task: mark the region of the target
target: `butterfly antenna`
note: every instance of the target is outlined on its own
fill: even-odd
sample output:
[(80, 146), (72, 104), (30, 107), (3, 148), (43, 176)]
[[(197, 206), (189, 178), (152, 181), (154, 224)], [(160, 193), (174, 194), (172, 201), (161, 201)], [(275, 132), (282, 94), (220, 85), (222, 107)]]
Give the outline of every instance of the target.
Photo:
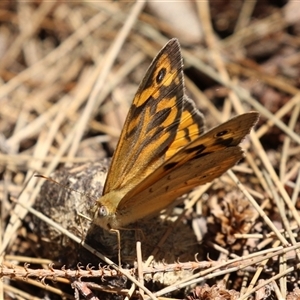
[[(61, 187), (72, 192), (75, 192), (81, 195), (82, 196), (87, 196), (91, 199), (96, 199), (93, 196), (87, 193), (84, 193), (69, 187), (62, 184), (49, 177), (39, 174), (35, 174), (34, 177), (41, 178), (42, 178), (60, 186)], [(87, 220), (92, 222), (92, 219), (84, 215), (79, 212), (77, 212), (79, 216), (80, 216), (86, 219)]]
[(86, 194), (82, 192), (76, 190), (66, 186), (60, 183), (49, 177), (43, 176), (45, 175), (35, 174), (34, 177), (42, 178), (51, 182), (58, 185), (63, 188), (68, 190), (71, 191), (78, 193), (83, 196), (86, 196)]

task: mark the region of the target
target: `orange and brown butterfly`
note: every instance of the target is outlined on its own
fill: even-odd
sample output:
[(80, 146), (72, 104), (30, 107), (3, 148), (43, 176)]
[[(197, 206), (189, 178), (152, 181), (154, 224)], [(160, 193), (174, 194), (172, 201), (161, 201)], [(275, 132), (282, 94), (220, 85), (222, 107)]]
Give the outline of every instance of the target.
[(145, 217), (153, 216), (172, 203), (175, 199), (196, 187), (211, 181), (216, 178), (235, 165), (243, 156), (243, 151), (239, 145), (257, 121), (259, 116), (258, 112), (251, 112), (240, 115), (204, 133), (204, 123), (203, 116), (196, 107), (193, 101), (188, 98), (185, 94), (182, 57), (179, 43), (177, 39), (171, 39), (162, 49), (154, 59), (147, 71), (134, 98), (128, 114), (108, 173), (103, 192), (103, 196), (98, 199), (94, 213), (94, 223), (106, 229), (118, 229)]

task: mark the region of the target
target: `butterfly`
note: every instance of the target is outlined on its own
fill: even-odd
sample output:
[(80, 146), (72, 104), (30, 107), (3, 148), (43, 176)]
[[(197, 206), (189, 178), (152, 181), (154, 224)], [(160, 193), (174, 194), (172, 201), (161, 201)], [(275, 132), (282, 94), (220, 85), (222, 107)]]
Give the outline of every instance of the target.
[(183, 74), (183, 64), (179, 41), (174, 38), (165, 45), (153, 60), (144, 77), (135, 95), (124, 125), (109, 169), (102, 196), (97, 201), (94, 210), (94, 223), (107, 230), (123, 228), (129, 224), (143, 218), (153, 216), (172, 203), (175, 199), (196, 187), (211, 181), (224, 173), (245, 156), (239, 144), (250, 131), (257, 121), (259, 116), (258, 112), (250, 112), (237, 116), (206, 132), (202, 113), (197, 109), (194, 102), (186, 96)]

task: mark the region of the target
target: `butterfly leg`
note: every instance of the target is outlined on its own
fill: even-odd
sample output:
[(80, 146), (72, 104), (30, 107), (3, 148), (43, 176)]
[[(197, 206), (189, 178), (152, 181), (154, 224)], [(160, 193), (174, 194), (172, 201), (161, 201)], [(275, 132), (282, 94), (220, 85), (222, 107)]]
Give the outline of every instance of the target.
[(136, 229), (130, 229), (135, 231), (135, 237), (136, 241), (144, 241), (146, 238), (144, 233), (142, 229), (138, 228), (134, 228)]
[(120, 231), (116, 229), (110, 229), (110, 230), (111, 233), (115, 233), (117, 235), (118, 245), (118, 264), (121, 269), (121, 244)]

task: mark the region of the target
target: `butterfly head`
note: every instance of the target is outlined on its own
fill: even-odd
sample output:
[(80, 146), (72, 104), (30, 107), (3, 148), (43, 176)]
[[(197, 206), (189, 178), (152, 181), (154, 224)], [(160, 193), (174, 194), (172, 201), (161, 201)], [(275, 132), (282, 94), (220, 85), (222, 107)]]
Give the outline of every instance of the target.
[(115, 229), (119, 227), (119, 225), (116, 211), (117, 209), (117, 204), (119, 201), (118, 193), (112, 192), (109, 193), (104, 195), (98, 199), (95, 206), (93, 210), (93, 223), (101, 227), (106, 230)]
[(94, 215), (93, 219), (93, 223), (103, 228), (103, 229), (110, 230), (111, 228), (109, 220), (110, 218), (110, 213), (107, 207), (98, 202), (97, 203), (93, 210), (93, 215)]

